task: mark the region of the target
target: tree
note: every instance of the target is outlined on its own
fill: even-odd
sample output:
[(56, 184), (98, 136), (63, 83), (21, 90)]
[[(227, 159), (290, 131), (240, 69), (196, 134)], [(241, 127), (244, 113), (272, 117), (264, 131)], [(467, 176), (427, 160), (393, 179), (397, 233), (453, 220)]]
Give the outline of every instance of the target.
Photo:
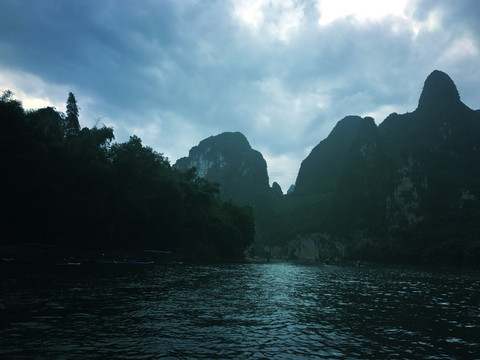
[(53, 107), (47, 107), (45, 108), (31, 111), (26, 114), (26, 119), (36, 139), (47, 143), (58, 142), (62, 142), (64, 138), (63, 125), (64, 120), (58, 112)]
[(7, 103), (11, 101), (12, 101), (13, 97), (13, 92), (10, 90), (4, 90), (1, 96), (0, 97), (0, 102)]
[(80, 128), (78, 117), (79, 117), (79, 109), (77, 105), (77, 102), (73, 93), (69, 92), (66, 109), (67, 119), (66, 117), (65, 132), (65, 136), (68, 137), (78, 135)]
[(0, 127), (2, 130), (0, 135), (0, 139), (6, 136), (10, 137), (11, 140), (19, 136), (23, 136), (24, 132), (27, 131), (28, 127), (25, 122), (24, 115), (24, 110), (20, 101), (13, 99), (13, 92), (9, 90), (5, 90), (0, 97)]

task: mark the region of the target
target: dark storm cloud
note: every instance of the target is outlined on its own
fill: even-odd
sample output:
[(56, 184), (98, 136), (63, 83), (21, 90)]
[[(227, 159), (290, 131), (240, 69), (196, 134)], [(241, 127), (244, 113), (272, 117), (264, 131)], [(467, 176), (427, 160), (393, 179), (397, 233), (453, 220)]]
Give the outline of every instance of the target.
[[(148, 12), (137, 8), (134, 2), (124, 2), (68, 1), (8, 1), (3, 3), (0, 21), (2, 25), (1, 43), (7, 50), (2, 54), (1, 61), (3, 65), (28, 71), (35, 74), (40, 74), (46, 81), (75, 84), (88, 90), (94, 96), (99, 96), (108, 101), (115, 102), (135, 99), (135, 95), (141, 98), (141, 69), (151, 61), (153, 43), (168, 46), (175, 41), (174, 32), (170, 27), (171, 9), (161, 4)], [(155, 23), (142, 21), (146, 17), (155, 19)]]
[(415, 110), (424, 79), (435, 68), (448, 72), (457, 84), (463, 100), (471, 107), (480, 108), (477, 89), (480, 81), (479, 54), (479, 3), (475, 1), (411, 1), (403, 16), (391, 15), (378, 19), (357, 21), (354, 15), (319, 27), (319, 12), (316, 1), (195, 1), (21, 1), (5, 0), (0, 3), (0, 74), (15, 73), (15, 80), (33, 73), (45, 87), (57, 85), (77, 93), (84, 125), (89, 126), (98, 119), (114, 126), (117, 139), (122, 141), (135, 132), (149, 145), (175, 159), (187, 154), (189, 148), (205, 137), (224, 131), (243, 131), (253, 147), (264, 153), (271, 170), (292, 182), (293, 174), (310, 149), (326, 136), (338, 120), (349, 114), (374, 115), (378, 124), (392, 111), (402, 112)]

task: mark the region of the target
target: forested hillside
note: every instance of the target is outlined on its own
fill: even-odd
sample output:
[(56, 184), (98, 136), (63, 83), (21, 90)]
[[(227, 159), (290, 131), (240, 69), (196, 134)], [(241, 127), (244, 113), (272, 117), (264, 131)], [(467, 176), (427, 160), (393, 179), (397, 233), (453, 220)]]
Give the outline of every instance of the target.
[(0, 162), (2, 170), (2, 200), (0, 208), (0, 235), (3, 244), (45, 243), (66, 247), (103, 251), (107, 249), (155, 249), (172, 251), (185, 259), (208, 260), (243, 258), (244, 250), (254, 241), (254, 222), (251, 208), (238, 206), (220, 199), (218, 186), (197, 176), (194, 170), (183, 172), (173, 170), (167, 158), (142, 144), (141, 139), (134, 135), (126, 143), (115, 143), (113, 129), (104, 126), (81, 129), (78, 122), (79, 112), (75, 97), (70, 92), (67, 103), (67, 115), (62, 114), (50, 107), (26, 112), (20, 102), (13, 99), (11, 91), (5, 91), (0, 99)]

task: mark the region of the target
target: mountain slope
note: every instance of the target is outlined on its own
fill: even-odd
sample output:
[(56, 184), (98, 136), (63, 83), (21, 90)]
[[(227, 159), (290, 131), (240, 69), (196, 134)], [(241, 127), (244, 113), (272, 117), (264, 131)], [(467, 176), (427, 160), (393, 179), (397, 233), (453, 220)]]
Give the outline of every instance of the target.
[[(415, 112), (400, 115), (395, 113), (386, 118), (377, 128), (372, 121), (355, 117), (348, 117), (340, 121), (328, 137), (315, 147), (302, 164), (294, 191), (286, 197), (287, 208), (293, 205), (305, 212), (290, 225), (300, 229), (296, 235), (305, 238), (312, 238), (312, 234), (317, 234), (317, 238), (335, 238), (347, 247), (347, 256), (386, 261), (421, 262), (471, 263), (479, 252), (480, 220), (480, 115), (462, 103), (455, 85), (448, 75), (435, 70), (426, 80)], [(284, 238), (283, 244), (293, 240)]]
[(314, 147), (311, 152), (301, 165), (295, 186), (295, 194), (308, 194), (322, 192), (333, 192), (350, 154), (352, 147), (359, 137), (375, 130), (375, 124), (372, 118), (368, 118), (363, 119), (358, 116), (348, 116), (339, 121), (327, 138)]

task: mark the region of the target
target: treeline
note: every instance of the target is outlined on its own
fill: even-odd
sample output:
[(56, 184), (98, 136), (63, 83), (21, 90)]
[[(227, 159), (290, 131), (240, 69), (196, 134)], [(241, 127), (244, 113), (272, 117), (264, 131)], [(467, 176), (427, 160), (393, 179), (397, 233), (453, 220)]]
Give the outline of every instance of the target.
[(0, 235), (4, 243), (19, 244), (27, 242), (37, 242), (100, 250), (111, 249), (147, 249), (170, 250), (188, 259), (238, 259), (243, 257), (244, 249), (253, 242), (255, 229), (252, 209), (219, 199), (219, 186), (197, 177), (194, 169), (184, 172), (172, 169), (168, 159), (151, 148), (143, 145), (140, 138), (133, 136), (125, 143), (115, 143), (113, 129), (108, 127), (79, 128), (78, 107), (74, 94), (69, 93), (66, 115), (50, 107), (26, 112), (19, 101), (14, 100), (10, 91), (5, 91), (0, 98), (0, 155), (2, 171), (2, 195), (0, 219)]

